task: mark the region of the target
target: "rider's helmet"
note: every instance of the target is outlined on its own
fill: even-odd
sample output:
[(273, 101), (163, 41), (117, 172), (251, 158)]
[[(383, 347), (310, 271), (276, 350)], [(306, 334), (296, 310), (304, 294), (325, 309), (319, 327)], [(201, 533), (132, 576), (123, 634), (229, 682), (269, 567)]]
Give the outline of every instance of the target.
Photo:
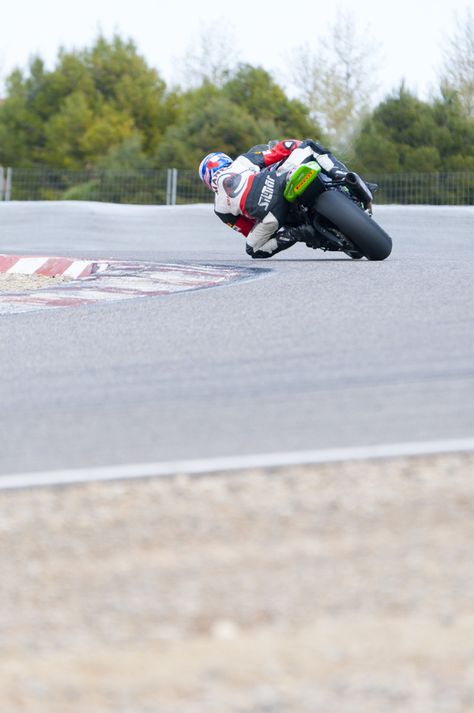
[(217, 178), (216, 174), (222, 170), (230, 166), (233, 161), (228, 155), (222, 152), (212, 152), (205, 157), (201, 162), (199, 168), (199, 175), (204, 184), (210, 189), (216, 191), (217, 189), (216, 178)]

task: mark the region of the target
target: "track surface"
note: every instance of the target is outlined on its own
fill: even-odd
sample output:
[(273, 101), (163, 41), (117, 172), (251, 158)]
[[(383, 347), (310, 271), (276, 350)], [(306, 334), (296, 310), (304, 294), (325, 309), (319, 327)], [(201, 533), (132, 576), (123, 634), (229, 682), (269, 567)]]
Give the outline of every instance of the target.
[(217, 221), (209, 206), (175, 208), (114, 206), (91, 204), (48, 204), (0, 203), (0, 252), (236, 265), (272, 268), (270, 272), (251, 281), (227, 287), (127, 302), (4, 316), (0, 320), (0, 474), (29, 471), (248, 454), (467, 437), (474, 436), (474, 208), (377, 207), (376, 218), (395, 241), (391, 258), (383, 263), (334, 258), (298, 246), (272, 260), (252, 263), (245, 254), (241, 238)]

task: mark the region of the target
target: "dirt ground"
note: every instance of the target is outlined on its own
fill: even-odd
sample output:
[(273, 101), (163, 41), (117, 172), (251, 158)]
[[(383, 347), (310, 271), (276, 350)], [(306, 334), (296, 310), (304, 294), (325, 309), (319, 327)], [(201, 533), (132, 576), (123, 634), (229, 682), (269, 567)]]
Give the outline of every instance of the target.
[(0, 492), (0, 711), (7, 713), (405, 713), (471, 713), (474, 709), (474, 454), (349, 463), (210, 475)]
[(28, 291), (45, 287), (53, 287), (57, 284), (68, 280), (61, 275), (49, 277), (34, 274), (30, 275), (0, 273), (0, 292), (17, 292)]

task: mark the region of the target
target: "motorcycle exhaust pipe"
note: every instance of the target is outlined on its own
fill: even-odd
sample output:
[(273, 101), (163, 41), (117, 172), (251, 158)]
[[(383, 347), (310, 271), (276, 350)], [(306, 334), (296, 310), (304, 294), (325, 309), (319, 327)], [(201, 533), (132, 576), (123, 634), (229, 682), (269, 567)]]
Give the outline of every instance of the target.
[(345, 177), (345, 182), (352, 194), (362, 202), (366, 209), (373, 202), (373, 195), (365, 183), (360, 177), (359, 175), (354, 172), (348, 172)]

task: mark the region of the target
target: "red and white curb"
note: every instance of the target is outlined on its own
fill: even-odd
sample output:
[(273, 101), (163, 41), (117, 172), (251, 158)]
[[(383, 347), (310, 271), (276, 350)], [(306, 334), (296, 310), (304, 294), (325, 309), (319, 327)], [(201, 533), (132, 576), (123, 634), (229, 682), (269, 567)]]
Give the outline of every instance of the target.
[(29, 291), (0, 293), (0, 314), (9, 314), (56, 307), (67, 307), (91, 304), (103, 301), (111, 302), (139, 297), (168, 295), (174, 293), (219, 286), (256, 277), (262, 270), (223, 266), (167, 264), (160, 263), (110, 260), (83, 260), (60, 257), (33, 257), (0, 255), (0, 273), (13, 274), (35, 274), (53, 277), (58, 275), (73, 278), (69, 281)]
[(107, 263), (94, 262), (89, 260), (80, 260), (72, 258), (58, 257), (36, 257), (12, 255), (0, 255), (0, 273), (13, 274), (24, 274), (22, 275), (35, 274), (50, 277), (54, 277), (60, 275), (67, 278), (75, 279), (89, 276), (93, 273), (106, 268)]

